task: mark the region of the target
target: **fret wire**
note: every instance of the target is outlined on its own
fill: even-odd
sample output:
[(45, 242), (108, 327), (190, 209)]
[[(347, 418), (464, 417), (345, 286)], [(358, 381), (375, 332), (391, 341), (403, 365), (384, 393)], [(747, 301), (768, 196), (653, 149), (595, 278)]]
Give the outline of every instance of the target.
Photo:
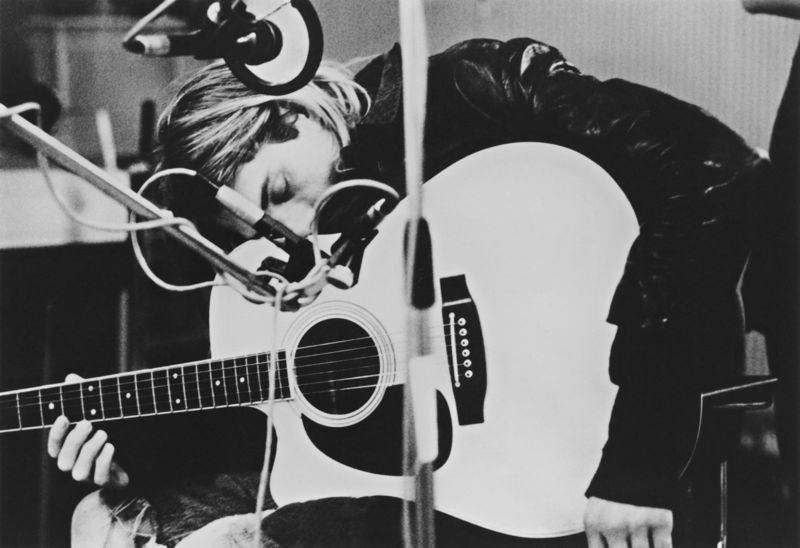
[(124, 409), (122, 399), (122, 388), (118, 378), (116, 380), (117, 391), (116, 389), (119, 404), (120, 412), (120, 416), (124, 418)]
[(226, 403), (226, 407), (230, 405), (230, 400), (227, 391), (227, 383), (225, 382), (224, 367), (224, 362), (219, 364), (221, 368), (220, 370), (222, 373), (222, 378), (221, 383), (223, 388), (223, 392), (225, 396)]
[[(257, 373), (257, 356), (256, 356), (246, 358), (246, 367), (248, 382), (251, 389), (251, 402), (261, 401), (262, 395), (260, 391), (260, 384)], [(251, 358), (254, 359), (252, 363), (250, 362)], [(255, 374), (255, 379), (252, 378)], [(258, 393), (255, 393), (257, 389)]]
[(184, 406), (188, 411), (188, 399), (186, 391), (186, 384), (184, 371), (182, 367), (178, 369), (180, 369), (180, 377), (181, 375), (180, 384), (181, 384), (184, 397), (183, 401), (184, 405)]
[(59, 397), (61, 408), (61, 415), (67, 416), (66, 415), (65, 409), (64, 407), (63, 388), (63, 384), (58, 386), (59, 393)]
[(166, 377), (166, 384), (168, 396), (170, 411), (170, 412), (174, 411), (174, 409), (172, 405), (172, 395), (171, 388), (169, 378), (169, 371), (165, 371)]
[(252, 403), (258, 400), (258, 396), (254, 392), (254, 388), (251, 377), (251, 366), (254, 365), (250, 363), (250, 357), (244, 358), (245, 364), (245, 374), (247, 381), (248, 390), (250, 395), (250, 402)]
[(81, 384), (82, 383), (78, 383), (78, 389), (81, 408), (81, 411), (83, 419), (86, 419), (87, 414), (86, 414), (84, 398), (83, 397), (83, 388)]
[(154, 373), (152, 369), (150, 372), (150, 379), (151, 389), (153, 397), (153, 404), (154, 414), (158, 414), (159, 413), (158, 408), (156, 401), (155, 386), (155, 382)]
[(262, 402), (264, 399), (264, 392), (261, 380), (260, 369), (260, 361), (257, 354), (256, 356), (256, 364), (255, 362), (256, 370), (256, 377), (258, 382), (260, 399)]
[(200, 379), (199, 381), (200, 373), (199, 368), (196, 364), (195, 369), (195, 383), (197, 387), (198, 391), (198, 399), (199, 409), (203, 409), (203, 402), (202, 395), (200, 387)]
[[(250, 394), (249, 387), (247, 383), (246, 368), (246, 358), (234, 358), (235, 370), (238, 374), (236, 379), (237, 385), (241, 388), (240, 393), (240, 402), (245, 401), (250, 402)], [(241, 372), (242, 368), (244, 368), (244, 373)], [(244, 363), (240, 362), (244, 359)]]
[(217, 404), (216, 403), (215, 391), (214, 389), (212, 369), (212, 363), (210, 362), (206, 365), (208, 365), (208, 370), (209, 386), (211, 390), (212, 402), (212, 406), (216, 408)]
[[(102, 394), (101, 383), (98, 379), (97, 383), (98, 385), (98, 398), (100, 402), (100, 410), (101, 418), (105, 419), (105, 413), (103, 399)], [(122, 413), (122, 410), (119, 411)]]
[[(241, 403), (241, 397), (239, 389), (238, 377), (236, 369), (236, 362), (235, 358), (227, 358), (223, 363), (222, 373), (224, 378), (223, 382), (225, 383), (229, 380), (232, 380), (232, 384), (235, 391), (235, 403)], [(233, 373), (232, 378), (226, 375), (226, 366), (225, 362), (228, 362), (227, 371)], [(230, 404), (230, 398), (229, 401)]]
[[(238, 388), (239, 386), (242, 390), (240, 390), (240, 395), (239, 399), (241, 404), (243, 398), (242, 391), (246, 388), (245, 382), (241, 382), (244, 378), (246, 382), (246, 376), (241, 373), (241, 367), (240, 358), (234, 358), (234, 371), (236, 374), (236, 383)], [(249, 401), (249, 398), (245, 398)]]
[(275, 356), (276, 360), (275, 371), (275, 376), (278, 388), (279, 388), (278, 397), (284, 397), (284, 386), (282, 373), (286, 375), (286, 398), (290, 392), (288, 381), (288, 361), (285, 352), (283, 354), (283, 370), (281, 367), (281, 354), (280, 350)]
[(243, 358), (237, 358), (236, 361), (237, 363), (240, 359), (244, 361), (243, 365), (244, 371), (241, 376), (244, 380), (242, 384), (246, 387), (247, 393), (247, 401), (252, 403), (253, 399), (252, 396), (252, 392), (249, 381), (249, 376), (247, 366), (247, 357)]
[(140, 418), (142, 415), (140, 402), (139, 391), (136, 385), (136, 379), (135, 373), (130, 375), (133, 379), (133, 391), (136, 401), (137, 414)]
[(42, 401), (41, 389), (36, 390), (38, 394), (39, 408), (39, 412), (41, 421), (41, 425), (44, 426), (45, 424), (43, 408)]

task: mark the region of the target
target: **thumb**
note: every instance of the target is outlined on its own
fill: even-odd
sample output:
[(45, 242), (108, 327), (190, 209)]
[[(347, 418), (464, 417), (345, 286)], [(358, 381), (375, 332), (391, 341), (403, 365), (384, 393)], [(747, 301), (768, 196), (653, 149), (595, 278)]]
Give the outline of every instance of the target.
[(66, 384), (67, 383), (78, 383), (84, 380), (84, 378), (74, 373), (68, 373), (65, 379)]
[(128, 486), (130, 482), (129, 476), (125, 470), (115, 461), (112, 461), (110, 468), (110, 483), (116, 487), (120, 488), (124, 488)]

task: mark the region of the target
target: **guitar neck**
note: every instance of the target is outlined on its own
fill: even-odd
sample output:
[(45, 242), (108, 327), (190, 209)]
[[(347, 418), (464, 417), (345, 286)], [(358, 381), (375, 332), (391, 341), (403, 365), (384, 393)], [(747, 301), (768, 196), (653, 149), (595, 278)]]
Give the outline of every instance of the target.
[[(75, 383), (63, 383), (0, 393), (0, 432), (27, 430), (48, 427), (60, 415), (66, 416), (70, 422), (112, 420), (256, 404), (269, 399), (269, 353), (261, 353), (218, 360), (206, 360), (88, 379)], [(284, 352), (279, 352), (275, 377), (275, 400), (290, 399), (290, 392)]]

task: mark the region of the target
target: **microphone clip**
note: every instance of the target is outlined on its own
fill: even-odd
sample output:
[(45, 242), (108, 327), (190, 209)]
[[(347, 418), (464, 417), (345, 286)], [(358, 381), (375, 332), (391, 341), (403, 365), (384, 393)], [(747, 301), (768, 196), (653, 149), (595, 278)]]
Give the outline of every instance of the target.
[(327, 277), (330, 284), (341, 289), (348, 289), (354, 286), (358, 281), (364, 252), (367, 246), (378, 233), (377, 227), (388, 214), (393, 210), (397, 203), (384, 198), (374, 204), (350, 226), (341, 232), (340, 238), (333, 244), (330, 258), (328, 262), (330, 270)]
[(342, 234), (332, 246), (332, 253), (328, 261), (330, 269), (327, 275), (327, 282), (340, 289), (348, 289), (357, 284), (360, 274), (364, 251), (368, 245), (378, 233), (378, 229), (374, 229), (358, 236)]

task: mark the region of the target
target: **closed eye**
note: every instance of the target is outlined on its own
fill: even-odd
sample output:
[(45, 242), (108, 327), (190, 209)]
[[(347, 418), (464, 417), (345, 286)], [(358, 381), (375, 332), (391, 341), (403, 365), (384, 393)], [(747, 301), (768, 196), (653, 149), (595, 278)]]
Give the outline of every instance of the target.
[(262, 194), (262, 208), (265, 209), (271, 204), (276, 205), (286, 202), (292, 197), (291, 188), (289, 183), (285, 176), (281, 175), (269, 179), (263, 187)]

